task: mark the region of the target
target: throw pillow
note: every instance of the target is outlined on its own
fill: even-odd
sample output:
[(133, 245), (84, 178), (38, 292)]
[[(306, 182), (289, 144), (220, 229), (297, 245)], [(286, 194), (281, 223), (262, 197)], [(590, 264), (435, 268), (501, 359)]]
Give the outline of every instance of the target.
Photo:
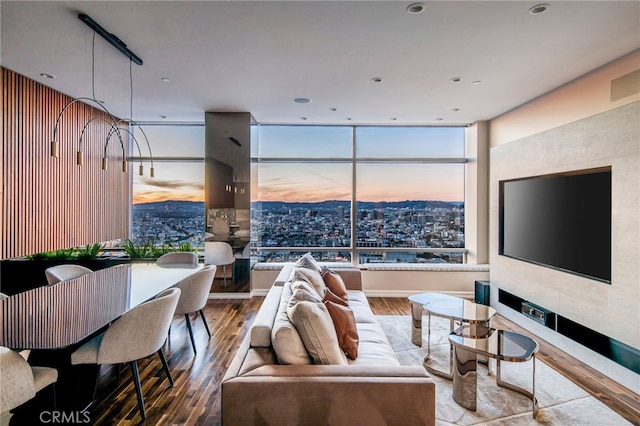
[(293, 276), (293, 281), (305, 281), (311, 284), (317, 293), (318, 296), (321, 300), (324, 295), (324, 290), (326, 286), (322, 277), (319, 272), (306, 268), (299, 267), (294, 269)]
[(348, 307), (326, 300), (324, 303), (332, 319), (337, 335), (339, 346), (345, 353), (349, 359), (354, 360), (356, 359), (358, 352), (359, 337), (358, 336), (355, 318), (352, 310)]
[(321, 267), (318, 263), (313, 257), (309, 251), (301, 257), (295, 262), (295, 266), (300, 267), (307, 268), (315, 271), (320, 273)]
[(292, 295), (287, 306), (291, 306), (302, 301), (306, 301), (318, 303), (324, 301), (318, 296), (317, 292), (311, 283), (303, 280), (294, 281), (291, 285)]
[(346, 287), (343, 280), (339, 274), (327, 267), (322, 267), (321, 272), (321, 276), (325, 285), (336, 295), (344, 300), (348, 303), (348, 293)]
[(343, 299), (339, 297), (328, 288), (325, 289), (325, 294), (322, 300), (322, 302), (329, 301), (339, 304), (343, 306), (348, 306), (347, 302)]
[(318, 303), (306, 301), (300, 301), (286, 309), (289, 317), (300, 335), (306, 349), (315, 364), (334, 365), (347, 365), (345, 354), (338, 344), (337, 334), (330, 315), (326, 307), (323, 303)]
[(287, 309), (292, 295), (291, 283), (287, 282), (284, 286), (280, 302), (274, 323), (271, 336), (272, 345), (276, 353), (279, 364), (311, 364), (312, 361), (296, 328), (290, 319), (287, 313)]

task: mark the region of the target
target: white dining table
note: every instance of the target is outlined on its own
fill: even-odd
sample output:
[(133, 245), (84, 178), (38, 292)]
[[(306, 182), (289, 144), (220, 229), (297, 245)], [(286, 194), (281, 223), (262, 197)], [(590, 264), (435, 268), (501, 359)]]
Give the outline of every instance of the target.
[(68, 347), (77, 343), (104, 327), (127, 311), (173, 286), (190, 275), (202, 269), (203, 265), (195, 267), (188, 265), (170, 265), (160, 266), (153, 263), (133, 263), (118, 265), (100, 270), (50, 286), (44, 286), (16, 294), (0, 301), (0, 345), (16, 349), (56, 349)]

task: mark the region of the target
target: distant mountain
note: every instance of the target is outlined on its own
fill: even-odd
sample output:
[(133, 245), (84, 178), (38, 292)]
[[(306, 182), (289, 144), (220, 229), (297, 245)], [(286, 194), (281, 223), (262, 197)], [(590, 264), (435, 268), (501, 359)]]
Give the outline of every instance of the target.
[[(464, 206), (464, 202), (453, 202), (429, 200), (405, 200), (407, 201), (391, 202), (386, 201), (376, 202), (358, 202), (356, 207), (360, 210), (371, 210), (387, 208), (404, 208), (412, 210), (420, 210), (436, 208), (447, 208)], [(341, 206), (346, 209), (350, 208), (350, 201), (329, 200), (320, 202), (282, 202), (278, 201), (260, 202), (255, 202), (251, 204), (264, 210), (285, 210), (290, 209), (294, 210), (301, 209), (336, 209)]]
[(134, 214), (143, 214), (152, 212), (156, 213), (169, 212), (173, 212), (196, 213), (200, 216), (204, 211), (204, 202), (181, 201), (174, 200), (135, 204), (131, 207)]
[[(429, 200), (405, 200), (407, 201), (391, 202), (386, 201), (376, 202), (358, 202), (357, 207), (360, 210), (371, 210), (387, 208), (403, 208), (411, 210), (421, 210), (437, 208), (450, 208), (463, 206), (464, 202), (453, 202)], [(278, 201), (256, 202), (251, 203), (256, 208), (264, 210), (297, 210), (301, 209), (318, 210), (334, 210), (340, 207), (346, 209), (350, 209), (350, 201), (332, 200), (318, 202), (284, 202)], [(133, 212), (156, 211), (168, 210), (175, 211), (204, 211), (204, 202), (198, 202), (170, 200), (166, 201), (135, 204), (133, 206)]]

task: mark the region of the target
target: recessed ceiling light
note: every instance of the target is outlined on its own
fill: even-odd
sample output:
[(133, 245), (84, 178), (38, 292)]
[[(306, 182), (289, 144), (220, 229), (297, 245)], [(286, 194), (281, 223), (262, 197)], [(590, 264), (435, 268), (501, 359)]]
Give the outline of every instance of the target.
[(329, 108), (330, 110), (331, 111), (335, 111), (333, 112), (337, 111), (337, 108), (331, 107), (333, 108)]
[(473, 85), (477, 85), (481, 84), (481, 81), (477, 80), (472, 82)]
[(379, 83), (383, 81), (383, 78), (381, 77), (374, 77), (370, 80), (376, 83)]
[(462, 81), (463, 80), (462, 77), (453, 77), (449, 80), (453, 83), (458, 83)]
[(345, 120), (350, 121), (353, 119), (349, 117), (348, 117), (346, 118), (345, 119)]
[(159, 115), (159, 117), (164, 119), (168, 117), (165, 115)]
[(300, 119), (303, 120), (307, 120), (307, 117), (303, 116), (301, 116)]
[(439, 117), (434, 119), (437, 121), (441, 121), (444, 119), (440, 117)]
[(413, 3), (409, 5), (408, 5), (406, 9), (408, 13), (413, 14), (418, 14), (424, 11), (426, 6), (422, 3)]
[(461, 109), (458, 108), (451, 108), (452, 111), (457, 112)]
[(550, 8), (550, 4), (546, 3), (542, 3), (534, 6), (529, 9), (529, 13), (533, 15), (536, 15), (541, 14), (545, 12)]
[(166, 82), (170, 82), (171, 80), (171, 79), (166, 77), (162, 77), (161, 80), (161, 81)]
[(52, 79), (53, 79), (55, 78), (56, 77), (50, 74), (44, 73), (40, 73), (41, 76), (45, 78)]
[(395, 117), (391, 117), (390, 119), (391, 121), (395, 121), (398, 119)]
[(310, 103), (311, 101), (310, 99), (306, 98), (296, 98), (295, 97), (294, 102), (302, 104)]

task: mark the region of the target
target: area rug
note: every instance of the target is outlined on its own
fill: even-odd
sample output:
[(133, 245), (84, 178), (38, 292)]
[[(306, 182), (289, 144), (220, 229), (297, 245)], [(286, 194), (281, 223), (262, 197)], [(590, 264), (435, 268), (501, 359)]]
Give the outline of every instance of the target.
[[(535, 420), (532, 416), (532, 401), (522, 395), (508, 389), (497, 386), (495, 378), (495, 363), (491, 376), (484, 365), (478, 365), (477, 411), (473, 412), (458, 405), (452, 400), (452, 382), (443, 378), (431, 375), (436, 385), (436, 424), (441, 426), (494, 425), (518, 426), (527, 425), (555, 425), (562, 426), (575, 425), (614, 426), (631, 424), (623, 418), (563, 376), (538, 359), (536, 363), (536, 393), (540, 409)], [(378, 319), (402, 365), (421, 365), (427, 349), (427, 321), (425, 316), (423, 323), (423, 347), (419, 347), (411, 343), (411, 320), (409, 316), (391, 316), (379, 315)], [(449, 320), (435, 317), (431, 318), (431, 357), (430, 364), (440, 370), (448, 371), (449, 362)], [(521, 363), (502, 362), (502, 379), (531, 390), (532, 382), (532, 361)]]

